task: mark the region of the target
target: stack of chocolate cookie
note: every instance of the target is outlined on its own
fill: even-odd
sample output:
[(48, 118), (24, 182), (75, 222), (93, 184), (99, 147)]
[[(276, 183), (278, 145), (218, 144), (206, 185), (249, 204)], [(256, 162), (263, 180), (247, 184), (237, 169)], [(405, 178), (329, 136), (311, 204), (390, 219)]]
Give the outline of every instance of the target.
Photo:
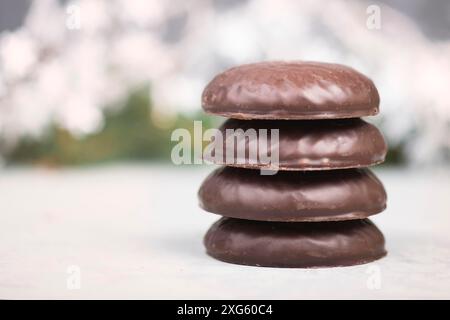
[[(367, 217), (383, 211), (386, 206), (386, 194), (382, 184), (367, 167), (383, 162), (388, 147), (378, 129), (359, 117), (376, 115), (379, 111), (379, 95), (372, 81), (357, 71), (343, 65), (311, 62), (265, 62), (245, 65), (230, 69), (216, 76), (203, 91), (202, 104), (205, 112), (230, 118), (218, 129), (226, 136), (227, 129), (256, 129), (279, 129), (278, 143), (269, 145), (269, 153), (278, 152), (277, 163), (268, 164), (256, 161), (236, 161), (232, 163), (216, 157), (211, 160), (224, 166), (209, 174), (199, 190), (200, 205), (203, 209), (223, 216), (206, 234), (204, 241), (208, 254), (220, 260), (238, 264), (277, 267), (320, 267), (345, 266), (365, 263), (381, 258), (386, 254), (383, 235)], [(262, 174), (259, 169), (279, 170), (275, 175)], [(248, 140), (243, 146), (246, 155), (250, 153)], [(222, 150), (227, 150), (225, 142)], [(259, 133), (257, 139), (263, 138)]]

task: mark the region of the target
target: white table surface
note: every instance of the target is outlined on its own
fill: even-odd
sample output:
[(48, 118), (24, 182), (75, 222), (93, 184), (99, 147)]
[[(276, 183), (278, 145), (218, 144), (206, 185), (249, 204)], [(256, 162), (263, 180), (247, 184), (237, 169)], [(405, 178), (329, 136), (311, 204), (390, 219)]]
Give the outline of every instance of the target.
[[(0, 170), (0, 298), (57, 298), (68, 299), (77, 298), (242, 299), (375, 298), (450, 298), (450, 171), (423, 169), (377, 169), (376, 173), (384, 183), (388, 193), (388, 209), (372, 219), (386, 236), (388, 257), (370, 264), (352, 267), (324, 269), (284, 269), (238, 266), (217, 261), (204, 254), (202, 238), (209, 225), (219, 217), (201, 211), (197, 206), (196, 192), (202, 180), (212, 167), (190, 167), (186, 168), (132, 164), (119, 164), (72, 169), (13, 168)], [(67, 267), (77, 265), (81, 272), (79, 289), (69, 289)], [(380, 286), (367, 285), (374, 273), (379, 273)]]

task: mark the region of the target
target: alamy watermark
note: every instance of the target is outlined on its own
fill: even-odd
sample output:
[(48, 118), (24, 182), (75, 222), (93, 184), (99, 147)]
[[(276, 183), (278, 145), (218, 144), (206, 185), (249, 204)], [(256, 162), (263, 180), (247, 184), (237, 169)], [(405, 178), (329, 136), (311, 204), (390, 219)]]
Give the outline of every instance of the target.
[(260, 129), (248, 128), (245, 130), (240, 128), (221, 130), (212, 128), (204, 131), (202, 121), (194, 121), (193, 133), (187, 129), (183, 128), (176, 129), (172, 132), (171, 141), (178, 142), (172, 149), (171, 156), (172, 162), (177, 165), (204, 164), (211, 164), (238, 165), (261, 168), (261, 175), (273, 175), (278, 171), (279, 163), (279, 129)]
[(366, 27), (370, 30), (380, 30), (381, 28), (381, 8), (377, 5), (369, 5), (366, 10), (366, 14), (368, 15), (366, 21)]
[(71, 265), (67, 267), (66, 272), (68, 275), (66, 279), (66, 286), (68, 290), (76, 290), (81, 289), (81, 268), (77, 265)]
[(382, 284), (382, 280), (381, 269), (378, 265), (371, 265), (367, 267), (366, 272), (368, 275), (366, 282), (366, 285), (369, 290), (377, 290), (381, 289)]
[(67, 15), (65, 23), (66, 24), (66, 28), (70, 30), (80, 30), (81, 28), (81, 9), (79, 5), (75, 4), (71, 4), (66, 7), (66, 13)]

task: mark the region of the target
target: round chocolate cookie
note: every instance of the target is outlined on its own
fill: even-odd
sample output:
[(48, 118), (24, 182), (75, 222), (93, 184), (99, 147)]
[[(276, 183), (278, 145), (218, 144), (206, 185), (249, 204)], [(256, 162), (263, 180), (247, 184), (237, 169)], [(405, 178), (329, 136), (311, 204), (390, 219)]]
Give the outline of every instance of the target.
[(208, 254), (216, 259), (235, 264), (270, 267), (302, 268), (321, 267), (332, 267), (356, 265), (371, 262), (386, 255), (384, 236), (369, 219), (335, 222), (305, 223), (267, 222), (244, 220), (228, 218), (222, 218), (211, 227), (205, 236), (204, 243)]
[[(211, 155), (205, 154), (205, 160), (218, 164), (249, 168), (269, 168), (281, 170), (320, 170), (365, 167), (378, 164), (384, 161), (387, 151), (387, 145), (381, 133), (375, 126), (360, 119), (320, 120), (313, 121), (301, 120), (293, 120), (289, 121), (281, 120), (245, 120), (228, 119), (219, 129), (223, 148), (218, 147)], [(261, 143), (266, 146), (268, 152), (261, 156), (270, 155), (272, 159), (276, 151), (279, 155), (276, 163), (269, 163), (267, 158), (262, 162), (257, 148)], [(271, 133), (272, 129), (279, 129), (279, 143), (271, 143)], [(228, 157), (227, 152), (230, 152), (232, 157)], [(232, 163), (227, 159), (233, 159)], [(233, 131), (233, 134), (226, 134)], [(254, 154), (251, 159), (250, 154)]]
[(212, 172), (205, 180), (198, 191), (200, 205), (204, 210), (224, 216), (243, 219), (267, 221), (332, 221), (360, 219), (379, 213), (386, 208), (386, 193), (382, 184), (369, 169), (347, 169), (343, 170), (295, 172), (281, 171), (274, 175), (261, 175), (259, 170), (253, 170), (229, 167), (222, 167)]
[(216, 76), (205, 89), (202, 96), (202, 107), (208, 113), (239, 119), (315, 119), (352, 118), (375, 115), (379, 112), (379, 94), (373, 82), (364, 75), (349, 67), (337, 64), (313, 62), (265, 62), (243, 65), (232, 68)]

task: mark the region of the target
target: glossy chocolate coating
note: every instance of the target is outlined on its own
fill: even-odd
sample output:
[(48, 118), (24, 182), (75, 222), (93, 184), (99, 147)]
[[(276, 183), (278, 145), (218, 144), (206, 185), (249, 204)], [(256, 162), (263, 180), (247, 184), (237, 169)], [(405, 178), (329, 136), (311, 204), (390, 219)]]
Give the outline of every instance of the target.
[(207, 211), (229, 217), (252, 220), (271, 221), (331, 221), (361, 219), (380, 212), (386, 208), (386, 193), (382, 184), (369, 169), (353, 169), (325, 171), (294, 172), (280, 171), (275, 175), (260, 175), (259, 170), (253, 170), (229, 167), (222, 167), (212, 172), (205, 180), (199, 189), (199, 201), (202, 208)]
[(222, 218), (211, 227), (204, 238), (204, 244), (209, 255), (219, 260), (231, 263), (254, 266), (300, 268), (349, 266), (371, 262), (386, 255), (384, 236), (369, 219), (335, 222), (305, 223), (264, 222), (226, 218)]
[[(205, 159), (216, 163), (248, 168), (275, 168), (281, 170), (320, 170), (365, 167), (383, 162), (387, 152), (387, 145), (380, 131), (374, 126), (360, 119), (322, 120), (311, 121), (303, 120), (293, 120), (289, 121), (281, 120), (243, 120), (229, 119), (219, 129), (224, 138), (223, 149), (218, 151), (214, 160), (205, 155)], [(279, 129), (279, 144), (270, 145), (270, 141), (264, 144), (269, 148), (270, 153), (279, 152), (279, 157), (278, 165), (264, 163), (260, 161), (250, 162), (248, 156), (250, 147), (248, 138), (245, 144), (234, 143), (234, 163), (225, 163), (227, 146), (226, 129), (240, 129), (244, 130), (254, 129), (259, 137), (259, 129), (267, 129), (267, 137), (270, 138), (270, 129)], [(245, 148), (245, 160), (237, 162), (237, 148)]]
[(202, 96), (202, 107), (208, 113), (239, 119), (321, 119), (352, 118), (375, 115), (379, 112), (379, 94), (373, 82), (364, 75), (349, 67), (337, 64), (313, 62), (265, 62), (243, 65), (232, 68), (216, 76), (205, 89)]

